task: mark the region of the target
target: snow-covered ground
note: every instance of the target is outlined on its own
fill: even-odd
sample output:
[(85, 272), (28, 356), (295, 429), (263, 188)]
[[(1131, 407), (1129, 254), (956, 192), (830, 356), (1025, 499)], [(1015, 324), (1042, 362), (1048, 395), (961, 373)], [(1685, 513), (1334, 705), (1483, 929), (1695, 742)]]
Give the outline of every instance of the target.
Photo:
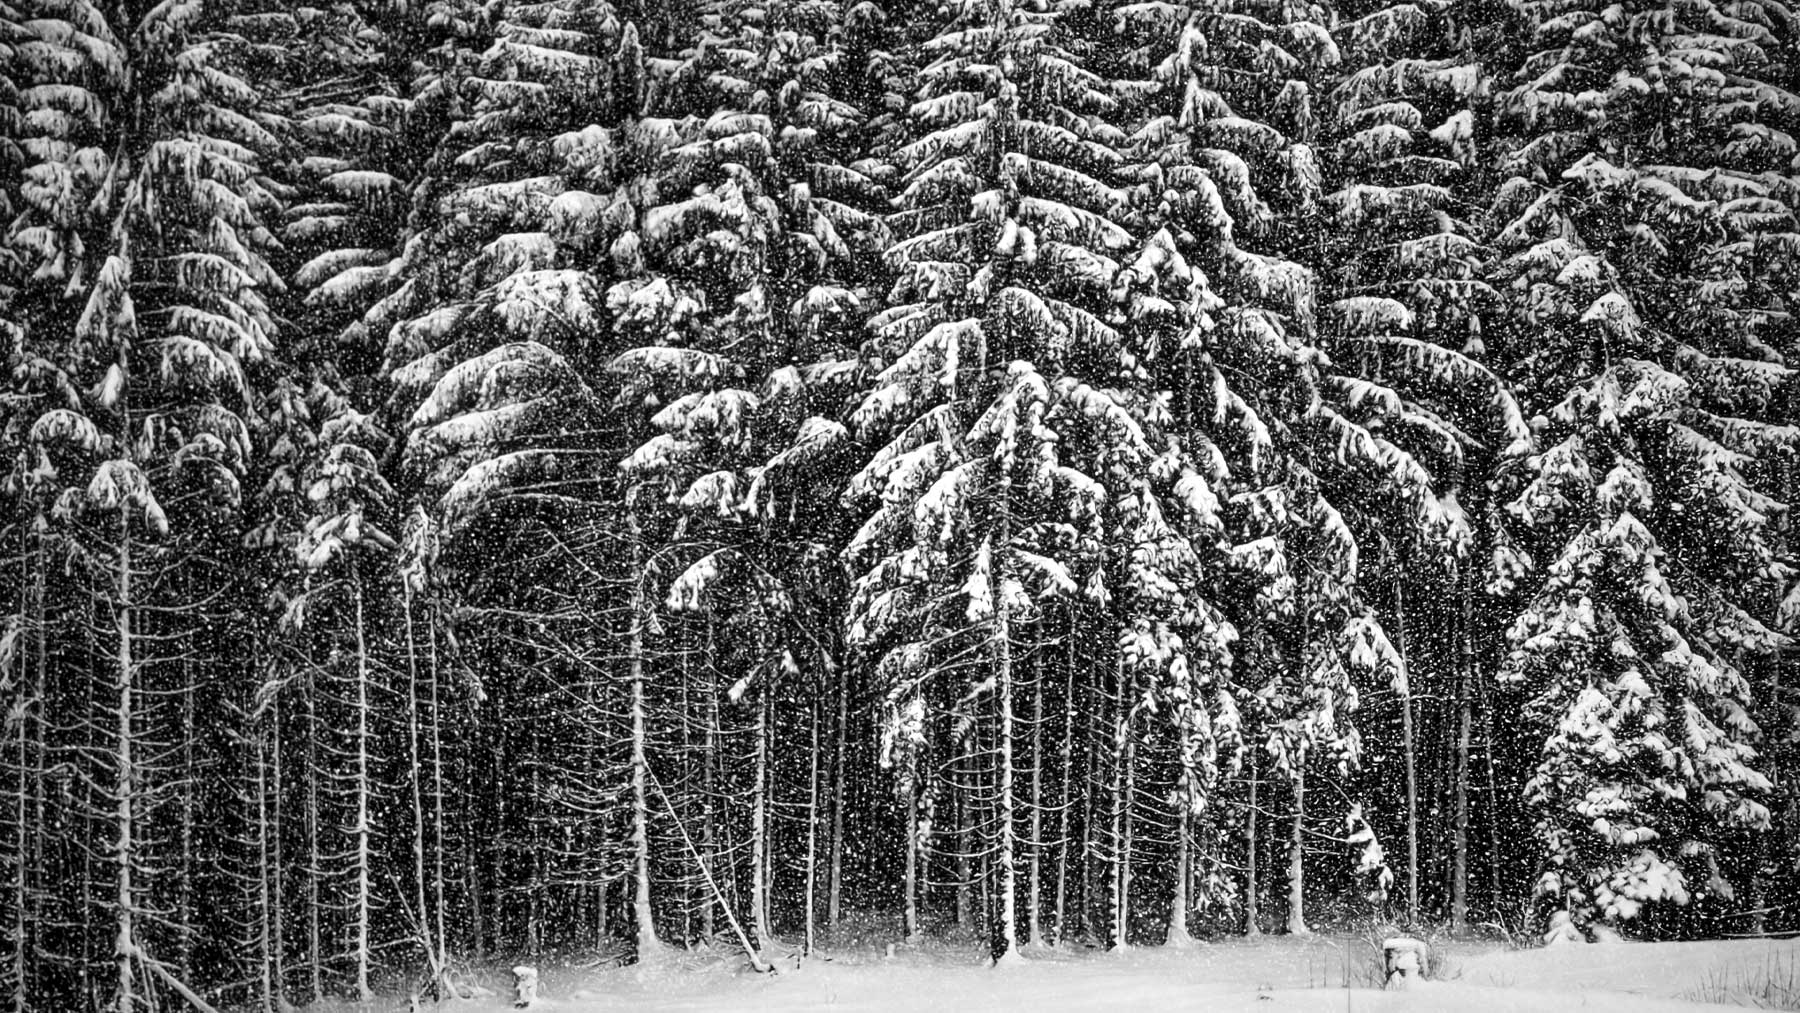
[[(1489, 944), (1449, 944), (1441, 956), (1437, 979), (1401, 993), (1377, 989), (1378, 960), (1371, 940), (1352, 937), (1275, 938), (1233, 939), (1181, 949), (1137, 949), (1124, 954), (1034, 950), (1019, 964), (994, 970), (969, 950), (941, 946), (820, 956), (771, 976), (751, 973), (737, 954), (724, 951), (677, 953), (661, 966), (596, 969), (543, 963), (541, 999), (533, 1008), (548, 1013), (612, 1013), (616, 1011), (849, 1011), (970, 1010), (1033, 1013), (1110, 1009), (1205, 1010), (1209, 1013), (1319, 1013), (1471, 1010), (1480, 1013), (1541, 1013), (1577, 1009), (1611, 1013), (1681, 1013), (1749, 1007), (1800, 1009), (1800, 941), (1763, 940), (1558, 947), (1511, 951)], [(480, 1013), (512, 1008), (501, 975), (484, 981), (496, 995), (445, 1005), (442, 1009)], [(399, 1001), (376, 1008), (405, 1008)]]

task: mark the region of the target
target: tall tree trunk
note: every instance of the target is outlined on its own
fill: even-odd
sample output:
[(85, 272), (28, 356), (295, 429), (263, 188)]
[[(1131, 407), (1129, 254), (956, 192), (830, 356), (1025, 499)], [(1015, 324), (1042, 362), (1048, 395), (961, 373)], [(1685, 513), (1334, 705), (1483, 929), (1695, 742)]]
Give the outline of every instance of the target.
[(1074, 765), (1073, 760), (1077, 634), (1076, 611), (1071, 604), (1067, 610), (1064, 706), (1064, 719), (1060, 753), (1058, 856), (1053, 935), (1049, 938), (1051, 945), (1057, 945), (1065, 935), (1067, 923), (1066, 909), (1071, 831), (1073, 776)]
[(174, 923), (177, 927), (171, 960), (178, 974), (185, 978), (190, 974), (195, 922), (194, 911), (194, 837), (197, 794), (202, 779), (196, 767), (195, 687), (192, 674), (192, 637), (183, 637), (179, 664), (180, 690), (180, 761), (181, 779), (176, 839), (178, 854), (173, 872), (176, 888)]
[(127, 518), (122, 510), (119, 519), (119, 545), (115, 578), (116, 668), (116, 697), (114, 750), (115, 838), (112, 857), (115, 867), (114, 915), (116, 928), (113, 958), (117, 972), (113, 1005), (118, 1013), (133, 1013), (138, 1001), (132, 965), (139, 945), (136, 936), (136, 885), (133, 878), (136, 855), (137, 814), (135, 807), (138, 779), (134, 749), (136, 737), (134, 635), (134, 616), (131, 544)]
[(320, 766), (318, 744), (323, 728), (317, 717), (318, 688), (309, 665), (301, 694), (306, 708), (305, 761), (303, 772), (306, 788), (305, 832), (307, 844), (307, 887), (305, 904), (307, 937), (308, 1004), (323, 1004), (325, 995), (323, 967), (323, 939), (321, 881), (324, 869), (324, 856), (321, 844), (322, 816), (320, 809), (320, 790), (323, 773)]
[[(440, 968), (447, 968), (449, 946), (445, 924), (446, 911), (445, 896), (445, 854), (446, 850), (444, 769), (442, 751), (442, 714), (440, 698), (440, 677), (435, 626), (428, 625), (427, 651), (430, 713), (429, 731), (432, 769), (433, 865), (433, 905), (436, 932), (435, 937), (439, 949), (437, 963)], [(431, 613), (434, 617), (437, 613), (434, 608)]]
[(752, 811), (752, 853), (751, 916), (758, 949), (768, 946), (773, 938), (769, 907), (770, 829), (769, 825), (772, 782), (770, 767), (770, 721), (772, 705), (772, 688), (765, 682), (759, 692), (755, 730), (755, 784)]
[(920, 942), (921, 934), (917, 903), (919, 887), (918, 873), (920, 842), (918, 804), (918, 791), (916, 783), (907, 790), (906, 810), (904, 887), (903, 930), (905, 941), (910, 944)]
[(1172, 890), (1170, 921), (1164, 945), (1179, 948), (1191, 944), (1192, 938), (1187, 927), (1187, 919), (1189, 903), (1190, 833), (1192, 821), (1192, 811), (1185, 797), (1178, 796), (1179, 813), (1177, 824), (1177, 848)]
[(810, 707), (810, 729), (807, 846), (804, 891), (805, 920), (804, 925), (803, 954), (810, 954), (816, 943), (818, 875), (818, 843), (821, 795), (820, 728), (821, 713), (816, 697)]
[[(717, 757), (720, 714), (715, 674), (713, 666), (714, 650), (715, 617), (709, 612), (705, 619), (705, 679), (706, 719), (704, 729), (704, 753), (702, 761), (703, 818), (701, 850), (706, 869), (717, 869), (719, 853), (717, 827)], [(711, 939), (716, 930), (715, 918), (719, 900), (709, 892), (703, 907), (702, 930), (706, 938)]]
[(1111, 950), (1123, 951), (1129, 948), (1128, 934), (1130, 913), (1129, 901), (1132, 869), (1135, 741), (1132, 726), (1132, 712), (1128, 692), (1128, 678), (1122, 658), (1115, 666), (1116, 690), (1115, 776), (1113, 785), (1112, 830), (1114, 860), (1108, 945)]
[(463, 857), (468, 886), (470, 917), (470, 936), (474, 958), (479, 962), (486, 959), (486, 941), (488, 937), (486, 895), (483, 885), (484, 881), (480, 862), (481, 854), (476, 850), (474, 826), (477, 801), (472, 778), (463, 791), (463, 807), (465, 822), (469, 827), (463, 835)]
[(1488, 680), (1478, 679), (1475, 685), (1475, 691), (1481, 711), (1483, 724), (1482, 731), (1485, 751), (1484, 763), (1487, 828), (1488, 872), (1492, 909), (1498, 918), (1501, 902), (1501, 887), (1499, 853), (1500, 824), (1498, 818), (1498, 798), (1493, 755), (1496, 748), (1491, 696), (1488, 691)]
[(997, 857), (998, 916), (994, 934), (994, 959), (997, 964), (1017, 958), (1017, 902), (1015, 774), (1014, 765), (1014, 678), (1011, 641), (1010, 607), (1004, 598), (1000, 566), (1010, 540), (1010, 526), (1003, 502), (999, 538), (1000, 551), (991, 575), (996, 621), (994, 640), (999, 711), (998, 792), (999, 847)]
[(407, 710), (408, 783), (413, 820), (412, 847), (416, 913), (423, 956), (437, 986), (442, 984), (442, 974), (437, 962), (439, 951), (433, 937), (433, 923), (427, 905), (427, 889), (425, 865), (426, 825), (421, 778), (421, 750), (419, 744), (421, 729), (416, 643), (411, 593), (403, 589), (402, 594), (407, 655)]
[(1041, 873), (1043, 846), (1042, 831), (1043, 746), (1044, 674), (1042, 648), (1033, 655), (1033, 706), (1031, 732), (1030, 826), (1029, 891), (1026, 936), (1026, 943), (1041, 943), (1043, 938), (1041, 919), (1042, 901), (1042, 877)]
[(1475, 678), (1472, 641), (1472, 610), (1466, 574), (1463, 567), (1457, 566), (1456, 573), (1460, 603), (1458, 709), (1458, 730), (1453, 791), (1452, 871), (1451, 886), (1451, 931), (1455, 934), (1466, 933), (1468, 917), (1468, 790), (1471, 737), (1471, 681)]
[(971, 865), (971, 856), (973, 852), (973, 818), (970, 813), (969, 793), (958, 783), (957, 790), (951, 793), (956, 817), (955, 902), (956, 925), (960, 930), (974, 927), (972, 892), (974, 878)]
[(270, 793), (269, 806), (271, 835), (269, 839), (270, 870), (269, 875), (273, 993), (276, 1009), (284, 1013), (290, 1008), (285, 991), (287, 980), (285, 918), (287, 908), (285, 885), (286, 860), (283, 846), (285, 821), (283, 802), (284, 769), (283, 698), (278, 694), (270, 701), (269, 736), (268, 740)]
[(1396, 632), (1397, 646), (1403, 668), (1401, 675), (1402, 734), (1406, 788), (1407, 842), (1408, 869), (1407, 924), (1413, 927), (1419, 925), (1419, 843), (1415, 735), (1410, 676), (1406, 645), (1403, 578), (1396, 574), (1394, 592), (1396, 616)]
[(1304, 838), (1305, 806), (1305, 770), (1303, 761), (1293, 774), (1294, 808), (1289, 857), (1289, 898), (1287, 922), (1287, 931), (1293, 935), (1303, 936), (1312, 934), (1304, 919)]
[(1260, 889), (1258, 878), (1258, 797), (1259, 789), (1258, 750), (1253, 747), (1250, 751), (1250, 761), (1246, 837), (1245, 936), (1253, 937), (1261, 935), (1258, 906)]
[(32, 962), (33, 931), (37, 923), (33, 876), (42, 875), (41, 836), (45, 831), (43, 819), (33, 819), (33, 810), (43, 805), (43, 713), (47, 659), (47, 638), (45, 600), (48, 561), (40, 533), (31, 556), (36, 559), (30, 583), (22, 586), (21, 616), (28, 616), (32, 631), (33, 655), (29, 679), (21, 675), (15, 726), (15, 801), (13, 825), (16, 846), (15, 863), (9, 891), (12, 896), (11, 1005), (14, 1013), (27, 1013), (32, 1004)]
[(263, 1013), (276, 1013), (279, 1005), (277, 980), (274, 975), (276, 961), (273, 925), (279, 918), (279, 908), (275, 905), (272, 892), (277, 873), (271, 854), (272, 834), (269, 810), (268, 759), (265, 753), (267, 744), (261, 730), (252, 726), (249, 736), (250, 765), (253, 772), (256, 819), (255, 830), (257, 854), (256, 914), (257, 980), (258, 997)]
[(645, 605), (643, 585), (645, 579), (641, 532), (635, 515), (628, 521), (632, 540), (631, 592), (629, 630), (629, 672), (632, 731), (631, 752), (633, 807), (632, 837), (635, 891), (633, 905), (638, 963), (645, 963), (661, 955), (662, 945), (656, 934), (651, 892), (648, 765), (645, 684)]
[(849, 688), (844, 672), (839, 668), (836, 672), (836, 714), (832, 768), (829, 876), (826, 925), (836, 926), (841, 914), (846, 792), (845, 788), (849, 710)]
[(1077, 909), (1083, 938), (1092, 940), (1095, 902), (1094, 844), (1095, 824), (1099, 807), (1095, 799), (1094, 786), (1102, 782), (1104, 756), (1111, 752), (1106, 743), (1098, 741), (1103, 735), (1110, 737), (1111, 723), (1108, 709), (1109, 694), (1097, 686), (1091, 693), (1099, 698), (1094, 705), (1095, 716), (1086, 723), (1088, 728), (1084, 782), (1082, 788), (1082, 837), (1078, 872)]
[(371, 960), (372, 874), (372, 777), (370, 747), (372, 732), (371, 724), (370, 673), (363, 595), (359, 570), (353, 560), (348, 573), (353, 592), (356, 658), (356, 727), (354, 847), (356, 873), (353, 900), (353, 938), (354, 986), (358, 1000), (366, 1004), (374, 998), (369, 978)]

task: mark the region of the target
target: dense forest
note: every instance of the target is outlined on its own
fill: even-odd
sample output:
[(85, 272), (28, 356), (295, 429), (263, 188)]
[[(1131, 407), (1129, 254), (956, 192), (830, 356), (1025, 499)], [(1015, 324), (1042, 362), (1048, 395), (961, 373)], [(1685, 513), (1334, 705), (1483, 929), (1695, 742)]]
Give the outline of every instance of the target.
[(1800, 432), (1800, 19), (1780, 0), (340, 0), (0, 0), (0, 705), (0, 1000), (7, 1011), (285, 1008), (330, 995), (365, 999), (492, 958), (575, 951), (650, 962), (685, 944), (806, 947), (851, 923), (904, 940), (959, 933), (1005, 962), (1038, 945), (1117, 948), (1380, 919), (1568, 940), (1800, 930), (1797, 716), (1800, 562), (1790, 524)]

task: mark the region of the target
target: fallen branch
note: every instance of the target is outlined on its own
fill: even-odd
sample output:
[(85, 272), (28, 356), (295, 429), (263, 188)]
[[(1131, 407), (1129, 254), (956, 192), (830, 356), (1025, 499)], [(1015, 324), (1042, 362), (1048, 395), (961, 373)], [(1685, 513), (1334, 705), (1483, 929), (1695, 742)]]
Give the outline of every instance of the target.
[(652, 770), (646, 764), (645, 769), (649, 781), (663, 800), (667, 811), (679, 830), (688, 851), (693, 857), (714, 897), (724, 912), (740, 944), (756, 972), (778, 974), (778, 969), (764, 959), (759, 950), (753, 947), (702, 857), (693, 843), (684, 824), (676, 812), (669, 797)]
[(139, 963), (162, 979), (166, 985), (183, 997), (192, 1008), (203, 1013), (219, 1013), (217, 1008), (208, 1003), (184, 983), (177, 978), (159, 961), (151, 957), (139, 946), (133, 945), (130, 953)]

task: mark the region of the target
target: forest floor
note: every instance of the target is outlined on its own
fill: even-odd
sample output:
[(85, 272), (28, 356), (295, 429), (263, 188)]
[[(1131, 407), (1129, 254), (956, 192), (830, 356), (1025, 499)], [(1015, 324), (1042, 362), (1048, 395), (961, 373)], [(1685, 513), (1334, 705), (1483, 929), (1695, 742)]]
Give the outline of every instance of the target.
[[(722, 950), (672, 951), (658, 966), (596, 967), (541, 961), (540, 1013), (759, 1011), (1017, 1011), (1029, 1013), (1117, 1009), (1205, 1010), (1209, 1013), (1412, 1013), (1469, 1010), (1479, 1013), (1542, 1013), (1578, 1009), (1607, 1013), (1681, 1013), (1745, 1008), (1800, 1009), (1800, 939), (1577, 945), (1518, 950), (1493, 942), (1446, 942), (1435, 957), (1435, 978), (1407, 991), (1381, 991), (1377, 937), (1316, 935), (1307, 939), (1283, 936), (1198, 942), (1187, 948), (1137, 948), (1118, 955), (1087, 949), (1031, 949), (1017, 965), (992, 969), (972, 947), (930, 943), (893, 952), (868, 946), (783, 960), (781, 974), (754, 974), (739, 953)], [(494, 1013), (511, 1008), (510, 975), (497, 968), (482, 980), (492, 995), (442, 1005), (443, 1013)], [(357, 1008), (326, 1005), (307, 1013), (336, 1013)], [(375, 1009), (406, 1009), (398, 998)]]

